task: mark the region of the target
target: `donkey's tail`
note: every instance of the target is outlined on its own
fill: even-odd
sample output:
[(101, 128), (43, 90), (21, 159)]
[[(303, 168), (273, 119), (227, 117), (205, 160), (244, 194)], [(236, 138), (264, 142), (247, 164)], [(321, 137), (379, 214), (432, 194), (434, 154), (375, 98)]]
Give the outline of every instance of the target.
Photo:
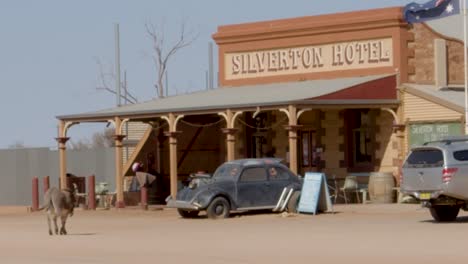
[(50, 206), (50, 202), (48, 203), (47, 203), (43, 205), (36, 210), (41, 211), (45, 209), (46, 211), (49, 210)]
[(36, 210), (39, 211), (41, 211), (45, 209), (46, 209), (47, 211), (48, 207), (49, 206), (45, 205), (40, 207)]

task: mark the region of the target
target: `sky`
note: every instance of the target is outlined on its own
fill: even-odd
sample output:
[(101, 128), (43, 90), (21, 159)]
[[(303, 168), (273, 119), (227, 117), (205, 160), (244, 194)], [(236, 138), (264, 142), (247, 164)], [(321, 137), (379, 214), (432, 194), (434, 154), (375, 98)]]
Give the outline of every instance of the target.
[[(152, 60), (152, 43), (146, 32), (145, 24), (164, 25), (168, 42), (175, 41), (183, 21), (187, 21), (187, 28), (196, 33), (197, 37), (193, 44), (181, 50), (168, 62), (168, 95), (182, 94), (205, 89), (208, 66), (208, 43), (213, 41), (211, 37), (221, 25), (306, 16), (406, 5), (410, 0), (332, 0), (324, 1), (302, 0), (151, 0), (126, 1), (122, 0), (85, 0), (75, 1), (53, 0), (0, 0), (0, 115), (3, 125), (0, 148), (8, 148), (18, 143), (28, 147), (46, 147), (55, 148), (58, 122), (56, 116), (81, 113), (110, 108), (116, 105), (115, 95), (96, 88), (101, 86), (100, 67), (97, 61), (101, 62), (104, 74), (114, 71), (115, 53), (114, 24), (120, 24), (120, 58), (121, 71), (126, 73), (129, 90), (141, 102), (156, 98), (155, 84), (156, 78), (155, 66)], [(68, 135), (75, 141), (91, 138), (93, 134), (104, 129), (106, 124), (81, 124), (70, 128)], [(114, 86), (115, 82), (109, 78), (109, 85)]]

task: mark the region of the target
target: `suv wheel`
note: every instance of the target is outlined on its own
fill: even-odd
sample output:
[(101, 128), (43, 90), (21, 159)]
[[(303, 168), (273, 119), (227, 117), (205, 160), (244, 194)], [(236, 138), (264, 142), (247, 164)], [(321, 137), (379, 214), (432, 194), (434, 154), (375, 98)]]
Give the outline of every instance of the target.
[(438, 206), (434, 206), (430, 208), (430, 210), (431, 214), (435, 221), (440, 222), (446, 222), (453, 221), (456, 219), (460, 209), (458, 206), (442, 205), (444, 206), (440, 205)]
[(190, 211), (179, 209), (178, 208), (178, 212), (181, 217), (186, 218), (194, 218), (198, 216), (199, 212), (200, 211)]
[(230, 208), (229, 202), (224, 198), (222, 197), (216, 197), (210, 204), (207, 209), (207, 216), (210, 218), (215, 219), (222, 218), (226, 218), (229, 216)]

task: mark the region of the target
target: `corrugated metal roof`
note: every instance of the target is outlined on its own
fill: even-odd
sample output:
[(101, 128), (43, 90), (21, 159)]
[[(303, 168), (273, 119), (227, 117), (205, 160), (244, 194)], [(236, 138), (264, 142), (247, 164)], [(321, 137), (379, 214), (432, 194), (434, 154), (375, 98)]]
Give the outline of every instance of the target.
[(289, 104), (295, 102), (301, 102), (341, 90), (354, 86), (386, 77), (391, 75), (376, 75), (370, 76), (324, 80), (319, 80), (259, 85), (251, 85), (236, 87), (226, 87), (180, 95), (167, 97), (160, 99), (93, 112), (78, 114), (58, 116), (57, 118), (65, 120), (70, 119), (76, 119), (95, 118), (113, 116), (127, 116), (143, 114), (175, 113), (223, 109), (229, 108), (233, 109), (247, 107), (256, 107)]
[(464, 89), (462, 89), (455, 87), (451, 88), (451, 87), (442, 88), (440, 89), (433, 85), (428, 85), (412, 84), (406, 83), (402, 86), (411, 88), (419, 92), (430, 96), (431, 97), (436, 98), (445, 102), (445, 103), (453, 105), (453, 110), (459, 111), (465, 108), (465, 93)]

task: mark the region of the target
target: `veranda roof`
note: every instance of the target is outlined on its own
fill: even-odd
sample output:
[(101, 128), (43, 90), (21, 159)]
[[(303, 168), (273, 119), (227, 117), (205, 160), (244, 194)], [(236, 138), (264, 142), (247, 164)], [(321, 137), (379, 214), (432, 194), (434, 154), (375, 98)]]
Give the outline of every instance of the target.
[(440, 88), (433, 85), (425, 85), (409, 83), (406, 83), (401, 86), (404, 90), (420, 97), (430, 101), (444, 106), (460, 113), (464, 113), (465, 103), (465, 92), (463, 88), (457, 87), (448, 87)]
[[(59, 120), (76, 121), (103, 121), (115, 116), (133, 118), (143, 118), (147, 116), (155, 116), (170, 113), (187, 114), (216, 113), (220, 110), (231, 109), (253, 109), (260, 107), (286, 106), (290, 104), (301, 105), (359, 105), (373, 104), (396, 105), (400, 102), (395, 97), (389, 98), (370, 98), (364, 95), (353, 96), (348, 99), (329, 96), (360, 85), (380, 80), (380, 86), (382, 80), (389, 77), (394, 79), (395, 75), (375, 75), (369, 76), (321, 80), (302, 81), (285, 83), (278, 83), (259, 85), (249, 85), (237, 87), (225, 87), (157, 99), (140, 103), (91, 112), (76, 114), (57, 116)], [(393, 80), (390, 89), (397, 91)], [(361, 89), (359, 93), (367, 93)]]

